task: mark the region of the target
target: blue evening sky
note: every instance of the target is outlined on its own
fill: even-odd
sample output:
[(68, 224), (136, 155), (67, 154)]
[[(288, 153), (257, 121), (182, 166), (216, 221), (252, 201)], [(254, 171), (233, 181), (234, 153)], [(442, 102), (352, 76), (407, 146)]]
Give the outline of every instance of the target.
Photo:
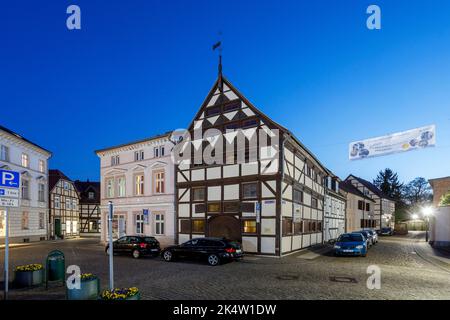
[[(51, 168), (59, 168), (73, 179), (99, 179), (99, 162), (93, 150), (150, 136), (188, 125), (217, 77), (217, 55), (211, 49), (221, 30), (224, 47), (224, 75), (255, 105), (276, 121), (290, 129), (329, 168), (343, 178), (352, 173), (372, 180), (380, 169), (389, 167), (398, 172), (401, 180), (407, 181), (417, 176), (429, 178), (450, 175), (450, 1), (410, 0), (268, 1), (258, 0), (198, 1), (140, 0), (126, 1), (70, 0), (6, 1), (0, 10), (0, 123), (52, 151)], [(423, 150), (352, 162), (348, 160), (347, 149), (350, 141), (401, 131), (430, 124), (437, 125), (437, 147)], [(377, 3), (382, 9), (382, 31), (371, 31), (366, 28), (366, 7)], [(71, 4), (80, 5), (82, 13), (82, 30), (69, 31), (66, 27), (66, 7)]]

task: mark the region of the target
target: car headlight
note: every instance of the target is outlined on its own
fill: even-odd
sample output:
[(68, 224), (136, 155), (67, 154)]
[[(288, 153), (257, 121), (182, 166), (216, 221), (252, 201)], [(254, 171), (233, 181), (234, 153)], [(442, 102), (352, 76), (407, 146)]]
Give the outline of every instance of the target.
[(334, 249), (340, 249), (341, 247), (342, 246), (336, 245), (334, 245)]
[(355, 247), (358, 249), (362, 249), (365, 247), (363, 245), (359, 245)]

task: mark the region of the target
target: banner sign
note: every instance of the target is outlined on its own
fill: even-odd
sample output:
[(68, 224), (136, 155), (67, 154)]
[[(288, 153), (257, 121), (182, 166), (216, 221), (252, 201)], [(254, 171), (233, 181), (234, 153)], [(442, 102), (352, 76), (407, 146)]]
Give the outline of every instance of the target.
[(435, 147), (435, 125), (431, 125), (423, 127), (379, 137), (353, 142), (349, 146), (349, 160), (355, 160), (379, 156), (431, 147)]

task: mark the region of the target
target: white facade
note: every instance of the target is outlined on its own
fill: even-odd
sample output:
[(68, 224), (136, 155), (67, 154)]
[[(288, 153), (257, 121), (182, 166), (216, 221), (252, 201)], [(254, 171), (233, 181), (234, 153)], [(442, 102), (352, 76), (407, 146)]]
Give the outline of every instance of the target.
[(345, 233), (346, 217), (346, 199), (340, 194), (339, 189), (339, 181), (335, 180), (333, 182), (331, 177), (327, 177), (327, 182), (324, 207), (324, 220), (323, 237), (325, 242), (333, 239), (337, 239), (341, 234)]
[[(163, 245), (174, 244), (174, 166), (170, 154), (172, 146), (168, 134), (146, 140), (101, 150), (96, 152), (100, 159), (101, 181), (101, 240), (106, 241), (108, 233), (107, 222), (109, 200), (114, 204), (113, 237), (117, 238), (126, 235), (143, 235), (154, 236)], [(148, 212), (148, 217), (144, 216), (144, 212)]]
[[(19, 243), (33, 241), (46, 240), (47, 236), (48, 214), (48, 160), (51, 156), (50, 152), (26, 140), (20, 136), (6, 129), (0, 128), (0, 169), (16, 171), (21, 172), (20, 207), (16, 208), (9, 208), (10, 226), (10, 241)], [(5, 213), (4, 208), (0, 208), (0, 242), (4, 242), (5, 230)]]
[(436, 208), (433, 215), (430, 219), (430, 242), (435, 246), (442, 246), (446, 247), (450, 246), (450, 206), (442, 206)]

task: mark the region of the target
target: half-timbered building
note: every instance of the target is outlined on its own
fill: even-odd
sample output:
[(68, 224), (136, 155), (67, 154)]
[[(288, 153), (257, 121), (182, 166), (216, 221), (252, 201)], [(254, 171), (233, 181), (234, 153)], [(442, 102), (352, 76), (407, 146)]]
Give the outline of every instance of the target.
[(326, 178), (325, 191), (324, 218), (324, 227), (323, 234), (325, 242), (333, 239), (337, 239), (341, 234), (345, 233), (346, 227), (346, 195), (345, 191), (341, 190), (340, 185), (341, 181), (336, 175), (331, 174)]
[(79, 203), (79, 195), (73, 181), (67, 177), (64, 173), (59, 170), (51, 169), (49, 173), (49, 230), (50, 238), (54, 239), (56, 238), (65, 239), (79, 236), (80, 232)]
[(100, 236), (100, 182), (86, 181), (82, 181), (76, 180), (74, 184), (79, 194), (80, 199), (79, 201), (80, 223), (80, 234), (88, 236)]
[(181, 243), (195, 237), (209, 236), (230, 238), (241, 242), (245, 252), (266, 255), (281, 256), (312, 245), (322, 243), (324, 199), (325, 194), (324, 185), (327, 170), (311, 152), (288, 130), (271, 119), (259, 110), (245, 97), (219, 72), (219, 76), (194, 118), (185, 135), (183, 142), (176, 146), (175, 155), (181, 157), (176, 162), (176, 230), (177, 242)]

